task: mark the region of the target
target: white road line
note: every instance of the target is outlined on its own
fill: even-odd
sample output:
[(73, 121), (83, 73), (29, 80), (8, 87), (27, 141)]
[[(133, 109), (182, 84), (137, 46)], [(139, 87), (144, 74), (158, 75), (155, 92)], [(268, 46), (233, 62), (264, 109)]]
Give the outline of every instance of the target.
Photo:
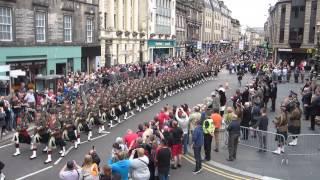
[(70, 148), (66, 151), (65, 155), (66, 155), (75, 147), (73, 146), (69, 147)]
[(106, 136), (109, 134), (103, 134), (103, 135), (92, 138), (92, 140), (96, 140)]
[(15, 179), (18, 180), (22, 180), (35, 175), (45, 171), (53, 167), (54, 166), (51, 166), (44, 168), (34, 172), (26, 175), (22, 177)]
[(62, 157), (59, 157), (59, 159), (55, 161), (54, 165), (57, 165), (62, 159)]
[(80, 145), (88, 142), (87, 140), (85, 141), (80, 142)]
[(1, 146), (0, 145), (0, 149), (13, 145), (15, 143), (11, 143)]

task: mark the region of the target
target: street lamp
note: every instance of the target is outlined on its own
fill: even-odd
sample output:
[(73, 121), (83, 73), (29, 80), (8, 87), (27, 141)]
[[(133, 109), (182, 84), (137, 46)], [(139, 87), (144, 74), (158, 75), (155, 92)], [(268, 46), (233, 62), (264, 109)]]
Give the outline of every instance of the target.
[(319, 86), (320, 86), (320, 21), (318, 21), (316, 25), (317, 35), (317, 47), (316, 45), (317, 50), (316, 59), (315, 66), (316, 76), (317, 74), (316, 81), (316, 85)]

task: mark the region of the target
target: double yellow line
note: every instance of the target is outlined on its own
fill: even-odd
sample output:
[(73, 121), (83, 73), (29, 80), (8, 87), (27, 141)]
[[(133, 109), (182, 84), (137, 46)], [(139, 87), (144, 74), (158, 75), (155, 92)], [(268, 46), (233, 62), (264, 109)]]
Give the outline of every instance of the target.
[[(237, 175), (232, 174), (229, 172), (218, 169), (208, 165), (204, 163), (202, 163), (202, 168), (212, 173), (219, 175), (228, 179), (237, 180), (251, 180), (256, 178), (245, 177)], [(184, 155), (183, 158), (185, 159), (189, 162), (193, 164), (195, 164), (195, 159), (189, 155)]]

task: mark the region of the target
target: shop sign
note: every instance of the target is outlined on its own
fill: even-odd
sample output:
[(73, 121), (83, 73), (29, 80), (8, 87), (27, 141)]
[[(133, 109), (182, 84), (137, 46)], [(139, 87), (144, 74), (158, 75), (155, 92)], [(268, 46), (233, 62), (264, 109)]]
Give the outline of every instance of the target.
[(148, 42), (148, 46), (151, 47), (174, 47), (175, 45), (174, 41), (163, 41), (149, 40)]
[(30, 66), (41, 66), (46, 65), (46, 61), (23, 61), (21, 62), (7, 62), (7, 64), (9, 64), (12, 68), (13, 69), (22, 68), (26, 68), (26, 69)]
[(281, 52), (292, 52), (292, 49), (285, 49), (279, 48), (278, 51)]
[(201, 41), (197, 41), (197, 48), (198, 50), (202, 49), (202, 42)]

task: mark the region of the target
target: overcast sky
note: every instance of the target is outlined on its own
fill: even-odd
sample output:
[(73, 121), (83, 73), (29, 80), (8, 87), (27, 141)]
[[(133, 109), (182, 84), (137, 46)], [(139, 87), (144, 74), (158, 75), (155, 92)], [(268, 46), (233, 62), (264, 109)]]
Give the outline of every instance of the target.
[(227, 6), (232, 12), (232, 17), (239, 20), (242, 27), (243, 29), (247, 26), (252, 27), (263, 27), (264, 24), (267, 18), (268, 12), (269, 4), (273, 5), (279, 0), (224, 0), (224, 1)]

